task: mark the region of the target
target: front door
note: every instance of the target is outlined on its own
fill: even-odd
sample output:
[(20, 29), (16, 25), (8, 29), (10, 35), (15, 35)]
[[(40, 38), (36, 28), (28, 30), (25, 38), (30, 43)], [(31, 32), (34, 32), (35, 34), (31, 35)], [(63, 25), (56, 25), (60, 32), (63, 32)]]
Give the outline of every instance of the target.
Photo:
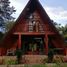
[(22, 48), (21, 47), (23, 54), (43, 54), (44, 52), (44, 40), (43, 36), (29, 36), (25, 35), (27, 36), (22, 36), (21, 40), (22, 39), (21, 43), (22, 42), (21, 44), (23, 45), (21, 46)]

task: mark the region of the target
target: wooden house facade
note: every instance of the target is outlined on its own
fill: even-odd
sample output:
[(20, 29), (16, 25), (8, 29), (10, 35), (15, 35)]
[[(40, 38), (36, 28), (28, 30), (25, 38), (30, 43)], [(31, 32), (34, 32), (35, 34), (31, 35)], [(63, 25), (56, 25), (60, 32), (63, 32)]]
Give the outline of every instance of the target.
[(56, 49), (56, 48), (58, 49), (57, 53), (62, 54), (66, 54), (66, 51), (64, 45), (63, 39), (62, 37), (57, 30), (54, 25), (52, 21), (49, 17), (44, 9), (41, 5), (39, 1), (37, 0), (29, 0), (29, 1), (24, 9), (16, 21), (14, 25), (10, 31), (6, 34), (3, 40), (0, 44), (0, 55), (9, 55), (9, 53), (14, 53), (15, 50), (20, 49), (21, 49), (24, 55), (30, 54), (34, 55), (32, 54), (38, 55), (40, 54), (45, 55), (45, 54), (47, 55), (49, 50), (52, 49)]

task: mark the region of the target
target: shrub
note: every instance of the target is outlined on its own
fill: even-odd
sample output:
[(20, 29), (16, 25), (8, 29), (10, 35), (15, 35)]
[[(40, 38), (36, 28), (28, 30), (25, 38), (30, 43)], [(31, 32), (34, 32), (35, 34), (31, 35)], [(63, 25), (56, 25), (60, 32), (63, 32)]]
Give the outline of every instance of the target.
[(61, 63), (65, 61), (64, 60), (63, 56), (59, 55), (55, 55), (53, 59), (53, 62), (59, 64), (57, 63)]
[(18, 62), (14, 60), (10, 60), (6, 63), (9, 65), (13, 65), (18, 64)]
[(53, 50), (51, 48), (48, 53), (48, 63), (54, 62), (53, 61)]
[(4, 64), (10, 65), (14, 65), (17, 64), (17, 61), (15, 60), (8, 59), (10, 60), (4, 60)]
[(19, 65), (21, 62), (22, 54), (22, 50), (21, 49), (17, 49), (16, 52), (17, 60)]
[(48, 62), (48, 58), (44, 58), (42, 62), (44, 64)]

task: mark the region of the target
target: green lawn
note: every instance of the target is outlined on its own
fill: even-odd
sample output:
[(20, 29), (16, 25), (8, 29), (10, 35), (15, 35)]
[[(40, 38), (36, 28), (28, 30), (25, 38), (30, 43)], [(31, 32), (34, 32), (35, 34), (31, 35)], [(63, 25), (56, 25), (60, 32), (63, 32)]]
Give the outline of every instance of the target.
[(48, 63), (44, 64), (25, 64), (13, 65), (0, 65), (0, 67), (67, 67), (67, 63), (59, 63), (61, 64), (53, 63), (50, 64)]
[(62, 63), (60, 64), (40, 64), (28, 65), (27, 64), (23, 66), (26, 67), (67, 67), (67, 63)]

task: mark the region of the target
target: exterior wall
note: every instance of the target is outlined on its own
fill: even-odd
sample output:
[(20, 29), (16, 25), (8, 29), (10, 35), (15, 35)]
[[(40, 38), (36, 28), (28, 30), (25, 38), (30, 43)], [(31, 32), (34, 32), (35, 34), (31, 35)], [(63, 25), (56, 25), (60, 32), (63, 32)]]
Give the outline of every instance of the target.
[(0, 48), (0, 56), (6, 55), (7, 51), (7, 49), (5, 48)]

